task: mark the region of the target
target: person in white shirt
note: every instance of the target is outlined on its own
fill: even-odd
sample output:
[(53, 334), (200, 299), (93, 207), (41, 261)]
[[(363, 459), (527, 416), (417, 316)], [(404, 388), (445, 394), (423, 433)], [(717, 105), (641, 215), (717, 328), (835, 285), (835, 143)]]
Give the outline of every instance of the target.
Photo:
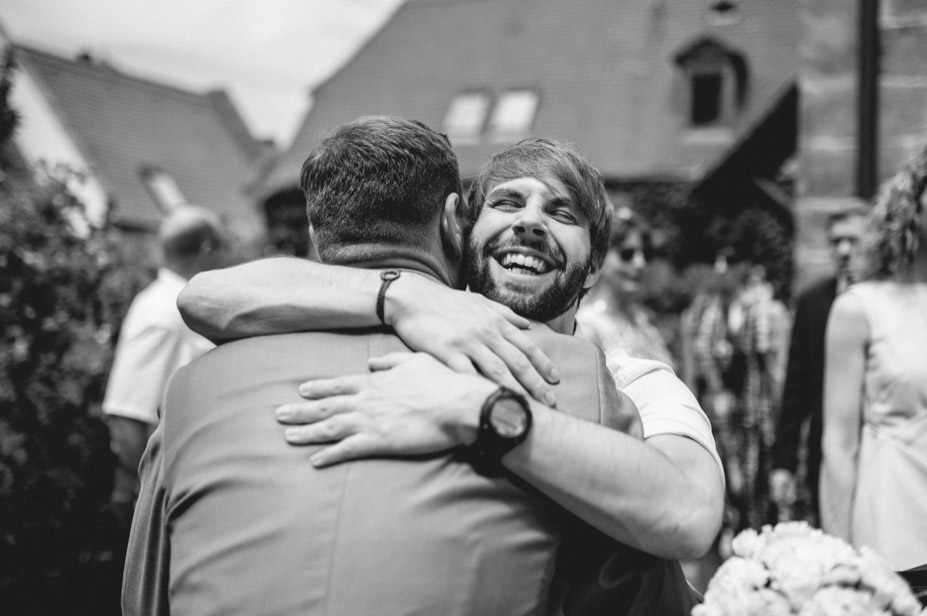
[(189, 278), (218, 264), (224, 246), (223, 227), (218, 217), (206, 208), (187, 205), (174, 210), (161, 222), (158, 237), (162, 260), (156, 279), (135, 297), (123, 322), (102, 406), (110, 433), (111, 447), (117, 458), (116, 478), (111, 503), (117, 515), (128, 527), (138, 486), (137, 468), (148, 439), (158, 422), (158, 409), (166, 383), (175, 370), (212, 348), (212, 343), (189, 329), (183, 321), (176, 305), (177, 297)]

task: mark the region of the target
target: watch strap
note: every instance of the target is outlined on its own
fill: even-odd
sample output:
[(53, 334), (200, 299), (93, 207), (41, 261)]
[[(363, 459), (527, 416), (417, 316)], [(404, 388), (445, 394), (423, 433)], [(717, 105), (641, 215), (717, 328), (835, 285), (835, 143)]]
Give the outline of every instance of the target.
[(385, 320), (385, 298), (386, 292), (391, 283), (400, 277), (401, 273), (398, 269), (383, 270), (380, 274), (381, 284), (378, 292), (376, 304), (376, 314), (380, 321), (384, 325), (388, 325)]

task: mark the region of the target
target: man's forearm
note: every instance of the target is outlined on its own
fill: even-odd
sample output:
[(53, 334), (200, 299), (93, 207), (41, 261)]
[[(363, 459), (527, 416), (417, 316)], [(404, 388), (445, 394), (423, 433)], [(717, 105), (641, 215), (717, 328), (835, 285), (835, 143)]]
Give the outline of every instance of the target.
[(284, 333), (296, 331), (367, 327), (379, 325), (375, 310), (380, 281), (378, 271), (327, 265), (296, 258), (276, 257), (248, 263), (230, 268), (199, 273), (190, 280), (178, 298), (178, 305), (186, 323), (195, 331), (216, 343), (256, 335)]
[(688, 438), (679, 436), (659, 436), (646, 441), (578, 419), (532, 402), (535, 422), (529, 440), (502, 458), (505, 466), (534, 485), (573, 513), (612, 537), (646, 552), (665, 557), (686, 558), (701, 556), (710, 546), (720, 526), (723, 488), (716, 463), (702, 446)]

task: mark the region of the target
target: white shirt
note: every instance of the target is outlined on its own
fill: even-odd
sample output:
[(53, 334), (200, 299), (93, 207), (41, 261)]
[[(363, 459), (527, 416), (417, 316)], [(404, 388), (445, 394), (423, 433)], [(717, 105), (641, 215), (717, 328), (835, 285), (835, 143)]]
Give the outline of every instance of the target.
[(176, 304), (178, 295), (186, 283), (184, 278), (166, 268), (160, 268), (156, 279), (135, 297), (123, 323), (103, 403), (103, 413), (125, 417), (153, 424), (158, 423), (158, 409), (166, 383), (175, 370), (212, 348), (214, 345), (188, 328), (183, 321)]
[(653, 436), (671, 434), (690, 438), (704, 447), (715, 460), (723, 477), (723, 467), (713, 436), (710, 422), (691, 391), (675, 374), (667, 364), (659, 361), (632, 357), (622, 350), (617, 349), (606, 353), (606, 363), (615, 381), (617, 388), (627, 394), (636, 405), (640, 415), (645, 440)]

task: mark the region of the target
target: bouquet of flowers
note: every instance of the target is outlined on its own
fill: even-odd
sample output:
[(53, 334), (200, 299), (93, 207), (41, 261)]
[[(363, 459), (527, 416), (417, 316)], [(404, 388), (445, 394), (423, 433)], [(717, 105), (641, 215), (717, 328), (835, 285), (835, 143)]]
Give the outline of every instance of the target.
[(693, 609), (692, 616), (927, 616), (904, 579), (895, 573), (877, 554), (865, 548), (858, 551), (842, 540), (811, 528), (806, 522), (788, 522), (764, 527), (759, 533), (751, 529), (742, 532), (733, 539), (733, 556), (723, 563), (708, 585), (704, 602)]

